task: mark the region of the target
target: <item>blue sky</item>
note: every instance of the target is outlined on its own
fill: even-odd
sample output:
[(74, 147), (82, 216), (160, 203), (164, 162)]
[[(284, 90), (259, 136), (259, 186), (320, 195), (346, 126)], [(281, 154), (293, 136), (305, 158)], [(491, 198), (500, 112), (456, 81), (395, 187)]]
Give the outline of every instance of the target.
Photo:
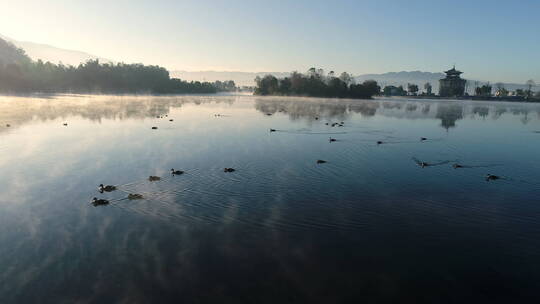
[(59, 47), (79, 50), (120, 61), (162, 65), (172, 70), (303, 71), (314, 65), (327, 70), (348, 71), (354, 74), (377, 73), (406, 70), (442, 71), (454, 64), (466, 73), (465, 78), (523, 83), (528, 79), (540, 80), (540, 0), (508, 1), (419, 1), (376, 0), (356, 1), (232, 1), (123, 1), (84, 1), (66, 0), (48, 1), (28, 0), (22, 1), (0, 0), (0, 33), (15, 39), (49, 44)]

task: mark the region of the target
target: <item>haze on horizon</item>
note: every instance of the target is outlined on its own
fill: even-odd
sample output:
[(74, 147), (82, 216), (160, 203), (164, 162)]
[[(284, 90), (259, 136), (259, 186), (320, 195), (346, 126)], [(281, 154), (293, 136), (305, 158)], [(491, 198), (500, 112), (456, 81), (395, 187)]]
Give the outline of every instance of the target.
[(536, 36), (540, 23), (540, 2), (531, 0), (515, 2), (495, 3), (491, 1), (382, 1), (300, 1), (288, 2), (248, 1), (213, 1), (207, 4), (196, 1), (78, 1), (56, 0), (43, 5), (41, 1), (29, 0), (16, 2), (0, 0), (2, 15), (0, 19), (0, 34), (19, 40), (46, 44), (67, 49), (79, 50), (117, 61), (162, 65), (170, 70), (202, 71), (206, 70), (256, 72), (261, 71), (304, 71), (313, 65), (327, 70), (346, 71), (356, 74), (378, 73), (406, 70), (417, 70), (439, 72), (454, 64), (466, 73), (466, 78), (521, 83), (531, 78), (540, 83), (540, 44)]

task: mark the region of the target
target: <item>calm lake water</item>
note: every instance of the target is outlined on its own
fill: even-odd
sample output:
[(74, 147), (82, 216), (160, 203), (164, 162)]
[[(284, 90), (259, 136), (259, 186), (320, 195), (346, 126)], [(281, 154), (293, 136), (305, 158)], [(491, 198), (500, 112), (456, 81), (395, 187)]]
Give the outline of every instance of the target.
[[(0, 303), (405, 303), (538, 303), (540, 286), (540, 132), (540, 105), (531, 104), (393, 99), (377, 99), (372, 101), (242, 96), (177, 96), (173, 97), (59, 96), (50, 98), (0, 97)], [(96, 189), (99, 184), (118, 185), (119, 190), (101, 194)], [(110, 200), (110, 205), (94, 207), (89, 201), (94, 197)], [(128, 193), (143, 194), (144, 200), (126, 200)], [(170, 176), (170, 168), (186, 171), (182, 176)], [(495, 174), (502, 179), (486, 181), (485, 174)], [(162, 176), (161, 181), (148, 182), (149, 175)], [(222, 172), (226, 166), (237, 169), (231, 173)], [(464, 168), (453, 169), (456, 162)]]

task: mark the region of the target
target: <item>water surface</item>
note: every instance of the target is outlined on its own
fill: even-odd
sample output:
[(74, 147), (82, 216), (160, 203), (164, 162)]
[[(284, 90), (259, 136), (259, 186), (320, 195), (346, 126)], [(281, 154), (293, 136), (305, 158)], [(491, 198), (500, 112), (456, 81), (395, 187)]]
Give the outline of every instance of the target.
[[(0, 296), (0, 303), (350, 303), (455, 303), (470, 302), (515, 303), (538, 302), (540, 283), (540, 104), (382, 99), (372, 101), (244, 96), (63, 96), (40, 97), (0, 97)], [(101, 183), (119, 186), (117, 191), (100, 194), (96, 188)], [(94, 197), (110, 200), (110, 205), (94, 207), (89, 202)], [(126, 200), (128, 193), (143, 194), (143, 200)], [(182, 176), (170, 176), (170, 168), (186, 171)], [(495, 174), (502, 179), (486, 182), (485, 174)], [(150, 174), (162, 177), (160, 182), (148, 182)], [(226, 166), (237, 169), (232, 173), (222, 172)], [(456, 162), (464, 168), (451, 168)]]

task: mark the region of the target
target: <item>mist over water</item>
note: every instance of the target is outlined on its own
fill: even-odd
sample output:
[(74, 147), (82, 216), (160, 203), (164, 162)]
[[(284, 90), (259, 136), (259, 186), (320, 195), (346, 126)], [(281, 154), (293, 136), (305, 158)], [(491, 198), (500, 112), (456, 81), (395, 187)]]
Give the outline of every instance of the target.
[[(384, 303), (394, 302), (441, 303), (463, 302), (522, 303), (537, 302), (540, 277), (540, 104), (393, 99), (357, 100), (238, 96), (103, 96), (63, 95), (46, 98), (24, 97), (0, 97), (0, 291), (0, 303), (210, 303), (346, 303), (351, 302)], [(96, 189), (100, 183), (118, 186), (117, 191), (101, 193)], [(94, 197), (110, 200), (110, 205), (95, 207), (89, 201)], [(141, 200), (126, 200), (128, 193), (144, 195)], [(486, 173), (500, 176), (499, 180), (485, 181)], [(149, 175), (161, 176), (161, 181), (148, 182)], [(172, 177), (170, 168), (186, 172)], [(236, 172), (224, 173), (223, 168), (235, 168)]]

